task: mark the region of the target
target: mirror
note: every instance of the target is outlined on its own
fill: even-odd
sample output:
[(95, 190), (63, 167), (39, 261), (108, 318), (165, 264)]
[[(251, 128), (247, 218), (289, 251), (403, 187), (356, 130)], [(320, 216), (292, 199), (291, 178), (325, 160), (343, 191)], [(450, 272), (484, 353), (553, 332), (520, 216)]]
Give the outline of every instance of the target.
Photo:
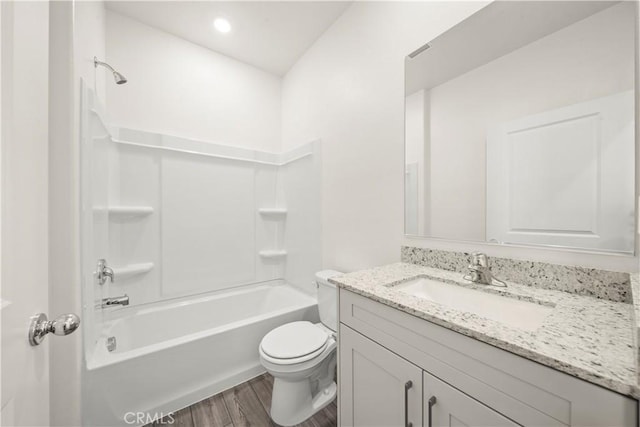
[(413, 236), (504, 244), (550, 246), (632, 254), (635, 246), (635, 38), (636, 7), (633, 2), (555, 1), (494, 2), (408, 56), (405, 65), (405, 234)]

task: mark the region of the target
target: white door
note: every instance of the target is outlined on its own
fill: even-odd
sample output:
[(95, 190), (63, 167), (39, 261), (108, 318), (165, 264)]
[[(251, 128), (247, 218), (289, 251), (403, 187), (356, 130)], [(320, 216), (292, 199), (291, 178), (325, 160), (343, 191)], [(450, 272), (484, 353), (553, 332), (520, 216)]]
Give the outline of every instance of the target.
[(339, 403), (341, 426), (382, 427), (408, 426), (410, 422), (414, 427), (422, 425), (422, 370), (389, 350), (341, 324), (340, 329), (340, 379)]
[(27, 336), (30, 317), (39, 312), (48, 313), (48, 58), (49, 6), (47, 2), (1, 2), (1, 124), (2, 143), (1, 148), (1, 226), (0, 230), (1, 252), (1, 339), (2, 357), (1, 364), (2, 396), (1, 419), (2, 425), (49, 425), (49, 347), (46, 340), (41, 346), (30, 346)]
[(521, 118), (504, 124), (489, 132), (487, 143), (487, 241), (493, 242), (539, 244), (623, 252), (634, 252), (634, 184), (635, 180), (634, 97), (633, 90), (617, 94)]

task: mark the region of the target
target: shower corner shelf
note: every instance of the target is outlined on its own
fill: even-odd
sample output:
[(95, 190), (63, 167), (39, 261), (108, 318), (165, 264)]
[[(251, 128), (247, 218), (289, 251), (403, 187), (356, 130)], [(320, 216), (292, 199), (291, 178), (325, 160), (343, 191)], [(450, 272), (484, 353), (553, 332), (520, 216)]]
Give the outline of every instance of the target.
[(107, 208), (107, 209), (110, 216), (119, 217), (139, 217), (151, 215), (154, 211), (154, 208), (150, 206), (111, 206)]
[(259, 208), (258, 211), (261, 215), (265, 216), (282, 217), (286, 216), (287, 214), (287, 209), (285, 208)]
[(154, 267), (154, 263), (149, 262), (145, 263), (132, 264), (113, 268), (114, 272), (115, 280), (117, 281), (122, 279), (126, 279), (134, 276), (144, 274), (150, 272)]
[(262, 258), (271, 259), (278, 258), (282, 258), (287, 256), (287, 251), (283, 250), (263, 250), (259, 252), (259, 254)]

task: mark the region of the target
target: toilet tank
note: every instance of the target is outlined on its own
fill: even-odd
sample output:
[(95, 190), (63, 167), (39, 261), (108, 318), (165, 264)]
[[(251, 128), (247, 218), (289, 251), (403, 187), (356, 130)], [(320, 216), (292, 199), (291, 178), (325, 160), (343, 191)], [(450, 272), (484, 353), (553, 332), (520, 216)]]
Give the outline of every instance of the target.
[(322, 323), (331, 330), (336, 331), (337, 329), (337, 290), (335, 285), (329, 283), (328, 279), (342, 274), (341, 272), (330, 270), (324, 270), (316, 273), (317, 292), (319, 316)]

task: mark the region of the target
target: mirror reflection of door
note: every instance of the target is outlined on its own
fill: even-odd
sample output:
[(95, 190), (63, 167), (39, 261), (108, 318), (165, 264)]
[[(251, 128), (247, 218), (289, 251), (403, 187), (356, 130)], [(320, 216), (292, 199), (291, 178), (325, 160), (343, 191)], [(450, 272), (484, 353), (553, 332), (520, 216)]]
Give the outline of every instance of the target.
[(633, 253), (635, 232), (635, 115), (636, 3), (523, 1), (525, 2), (494, 2), (429, 43), (427, 48), (409, 56), (405, 61), (406, 97), (405, 165), (417, 168), (418, 195), (405, 198), (407, 210), (417, 210), (417, 227), (407, 220), (406, 234), (442, 239), (574, 248), (605, 252)]
[(487, 237), (500, 242), (534, 244), (553, 244), (557, 246), (591, 248), (604, 250), (615, 247), (633, 251), (634, 211), (634, 187), (633, 183), (634, 167), (634, 92), (627, 91), (621, 93), (521, 118), (498, 126), (490, 132), (487, 142)]

